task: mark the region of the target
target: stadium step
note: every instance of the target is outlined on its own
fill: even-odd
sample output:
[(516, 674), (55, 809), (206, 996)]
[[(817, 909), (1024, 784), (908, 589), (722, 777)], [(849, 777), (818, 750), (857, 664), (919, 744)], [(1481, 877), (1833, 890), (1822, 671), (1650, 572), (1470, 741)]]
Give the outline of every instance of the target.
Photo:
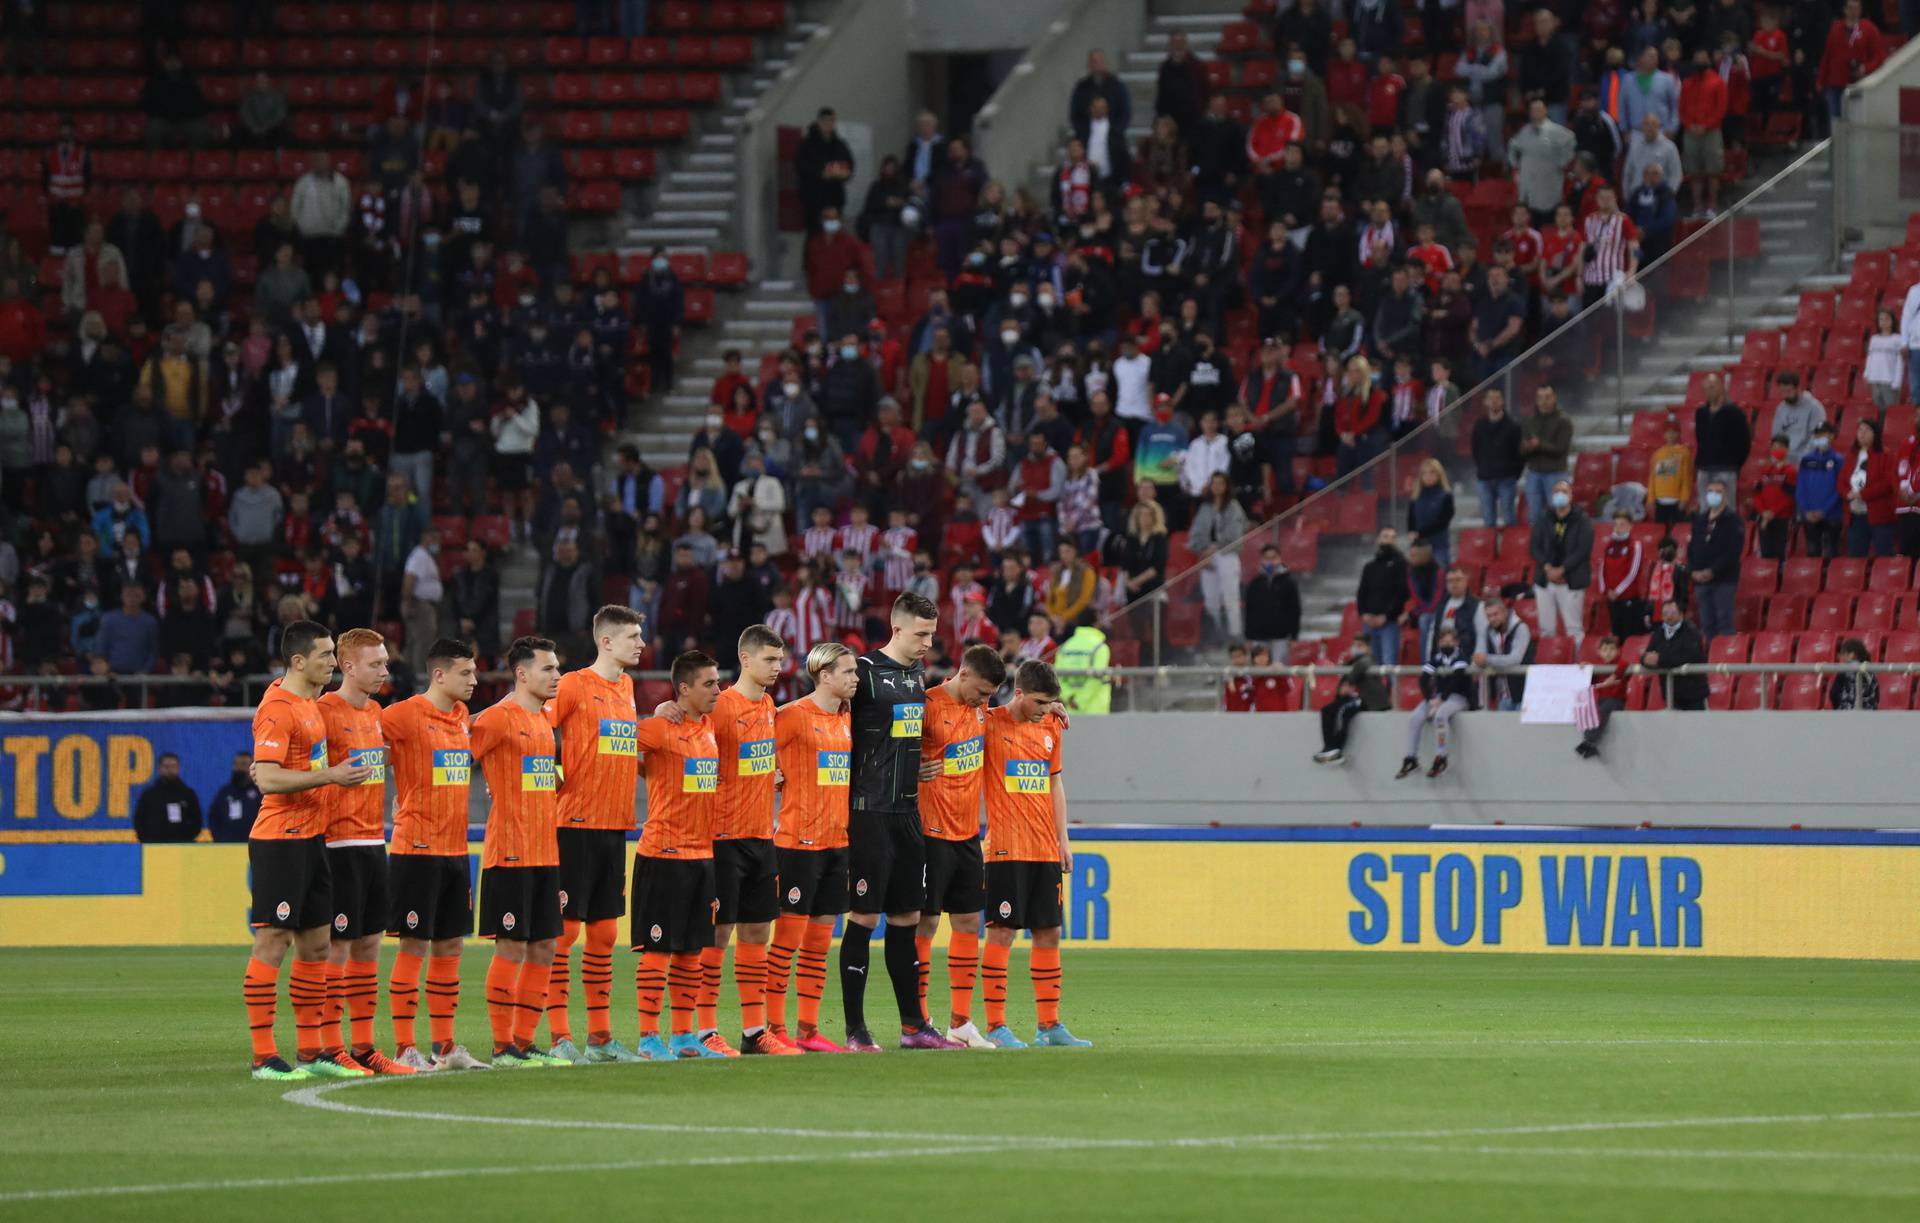
[(649, 249), (657, 245), (702, 248), (720, 242), (721, 230), (713, 225), (666, 226), (655, 224), (634, 225), (626, 231), (625, 243), (630, 246)]
[[(726, 207), (736, 198), (732, 191), (686, 190), (677, 189), (663, 190), (656, 194), (656, 206), (673, 211), (657, 211), (652, 219), (663, 220), (671, 216), (679, 216), (682, 210), (689, 210), (704, 218), (711, 215), (724, 215)], [(724, 182), (724, 176), (709, 176), (715, 178), (721, 178)]]

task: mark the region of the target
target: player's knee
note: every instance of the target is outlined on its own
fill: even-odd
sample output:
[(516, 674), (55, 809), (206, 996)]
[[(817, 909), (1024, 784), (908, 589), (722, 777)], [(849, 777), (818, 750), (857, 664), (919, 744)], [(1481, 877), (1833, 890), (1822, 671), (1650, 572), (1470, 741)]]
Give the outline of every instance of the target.
[(323, 926), (297, 932), (292, 938), (297, 958), (305, 960), (325, 960), (330, 953), (331, 941), (329, 928)]
[(986, 937), (989, 945), (1001, 947), (1009, 947), (1013, 942), (1017, 931), (1009, 927), (993, 926), (988, 928)]
[[(940, 914), (929, 914), (921, 917), (916, 932), (918, 937), (929, 938), (936, 936), (940, 923)], [(957, 919), (954, 927), (959, 928)]]
[(556, 946), (556, 939), (547, 939), (531, 942), (526, 945), (525, 959), (536, 964), (550, 964), (555, 960)]
[(904, 928), (917, 927), (921, 916), (920, 912), (914, 911), (896, 915), (892, 914), (887, 915), (888, 925)]
[(747, 944), (767, 944), (771, 937), (772, 923), (750, 923), (737, 926), (735, 932), (738, 941)]
[(278, 965), (294, 942), (293, 932), (270, 927), (257, 930), (255, 935), (253, 957), (268, 963)]
[(1033, 930), (1032, 935), (1033, 945), (1037, 947), (1050, 948), (1056, 948), (1061, 944), (1061, 927), (1051, 927), (1045, 929)]
[(350, 958), (362, 962), (378, 958), (382, 936), (376, 933), (354, 940), (350, 945), (349, 954)]
[[(977, 911), (972, 913), (950, 915), (949, 919), (953, 932), (978, 935), (982, 927), (982, 917)], [(938, 917), (933, 918), (937, 926)]]
[[(457, 937), (452, 939), (434, 940), (431, 944), (431, 954), (436, 957), (456, 957), (462, 955), (464, 948), (464, 939)], [(421, 946), (420, 942), (410, 940), (416, 948)], [(408, 943), (403, 941), (402, 950), (407, 950)], [(416, 949), (412, 954), (421, 954)]]
[(846, 917), (847, 923), (857, 925), (869, 930), (876, 928), (879, 920), (879, 915), (875, 914), (849, 913)]

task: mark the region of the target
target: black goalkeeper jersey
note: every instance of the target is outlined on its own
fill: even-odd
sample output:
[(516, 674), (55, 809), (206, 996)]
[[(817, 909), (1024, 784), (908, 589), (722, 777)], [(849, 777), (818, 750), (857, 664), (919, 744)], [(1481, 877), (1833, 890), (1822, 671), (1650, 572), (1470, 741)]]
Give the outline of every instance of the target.
[(853, 698), (851, 713), (853, 747), (850, 804), (851, 810), (917, 814), (922, 726), (925, 711), (924, 666), (920, 661), (905, 667), (877, 649), (857, 659), (859, 686)]

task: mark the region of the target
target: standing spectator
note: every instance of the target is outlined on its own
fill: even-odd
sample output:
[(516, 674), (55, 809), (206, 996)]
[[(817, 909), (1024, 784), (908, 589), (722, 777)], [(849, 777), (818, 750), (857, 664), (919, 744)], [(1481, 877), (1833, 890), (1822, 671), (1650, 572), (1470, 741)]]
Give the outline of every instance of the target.
[(1909, 400), (1920, 404), (1920, 280), (1907, 290), (1901, 313), (1900, 335), (1907, 350), (1907, 383)]
[(1397, 534), (1391, 527), (1379, 531), (1376, 555), (1363, 566), (1356, 597), (1356, 608), (1373, 656), (1385, 666), (1398, 663), (1401, 632), (1400, 620), (1408, 599), (1407, 561), (1396, 545)]
[(490, 655), (496, 652), (499, 642), (500, 613), (499, 600), (500, 574), (493, 564), (490, 550), (482, 540), (470, 539), (466, 545), (463, 565), (454, 572), (449, 586), (448, 610), (453, 632), (464, 640), (474, 642), (482, 653)]
[[(1025, 546), (1031, 556), (1045, 557), (1053, 554), (1058, 526), (1058, 509), (1065, 487), (1067, 472), (1066, 465), (1050, 447), (1044, 434), (1036, 431), (1027, 436), (1027, 446), (1012, 476), (1015, 503)], [(1021, 627), (1024, 621), (1017, 621), (1012, 627)]]
[(390, 613), (401, 606), (403, 570), (429, 523), (426, 513), (414, 495), (411, 483), (405, 475), (396, 473), (387, 477), (385, 499), (374, 518), (372, 560), (382, 582), (382, 606)]
[(235, 753), (228, 781), (215, 792), (205, 809), (205, 821), (212, 840), (217, 843), (241, 843), (248, 839), (261, 802), (261, 792), (250, 776), (252, 760), (250, 753)]
[(324, 151), (315, 151), (309, 170), (296, 181), (292, 194), (291, 211), (295, 225), (302, 238), (307, 269), (311, 277), (322, 277), (326, 272), (339, 270), (346, 234), (353, 217), (353, 193), (348, 179), (334, 168), (330, 155)]
[(1293, 576), (1282, 563), (1280, 549), (1271, 543), (1262, 547), (1259, 571), (1242, 591), (1246, 635), (1249, 640), (1269, 647), (1276, 658), (1287, 658), (1290, 644), (1299, 634), (1302, 614), (1299, 588)]
[(1587, 261), (1581, 275), (1582, 305), (1589, 306), (1603, 299), (1611, 290), (1616, 280), (1632, 277), (1640, 265), (1639, 230), (1631, 219), (1619, 210), (1617, 193), (1612, 186), (1602, 183), (1595, 190), (1595, 209), (1583, 221)]
[(182, 145), (199, 148), (212, 143), (214, 132), (208, 117), (207, 102), (197, 82), (187, 74), (179, 54), (169, 49), (162, 58), (159, 71), (148, 79), (141, 93), (139, 110), (145, 115), (145, 138), (148, 149)]
[(961, 136), (948, 141), (945, 159), (940, 162), (930, 183), (929, 204), (932, 210), (939, 266), (949, 280), (956, 275), (970, 248), (973, 219), (982, 192), (988, 180), (986, 168), (972, 153), (970, 142)]
[(495, 161), (506, 152), (513, 135), (519, 128), (525, 105), (525, 96), (516, 75), (510, 68), (504, 51), (497, 49), (489, 54), (487, 67), (474, 86), (474, 113), (480, 132), (492, 149)]
[[(1473, 665), (1479, 668), (1495, 670), (1526, 666), (1534, 660), (1536, 647), (1531, 631), (1525, 621), (1513, 613), (1505, 599), (1497, 594), (1489, 594), (1482, 607), (1486, 623), (1485, 635), (1472, 657)], [(1495, 674), (1488, 677), (1489, 708), (1506, 711), (1519, 710), (1524, 697), (1525, 674)]]
[(1389, 684), (1375, 673), (1367, 637), (1354, 638), (1349, 647), (1346, 673), (1340, 677), (1334, 698), (1319, 710), (1324, 748), (1313, 756), (1315, 763), (1344, 763), (1344, 748), (1350, 733), (1353, 718), (1361, 711), (1381, 712), (1392, 709)]
[[(1452, 625), (1457, 631), (1462, 648), (1471, 654), (1477, 649), (1484, 636), (1485, 624), (1480, 601), (1470, 595), (1467, 571), (1454, 565), (1446, 571), (1444, 593), (1430, 621), (1436, 627), (1443, 624)], [(1429, 632), (1420, 643), (1422, 656), (1432, 652), (1433, 643)]]
[[(836, 325), (836, 306), (851, 283), (856, 293), (871, 290), (876, 273), (872, 255), (867, 246), (845, 229), (839, 208), (829, 205), (820, 213), (817, 229), (809, 234), (805, 244), (804, 255), (808, 293), (813, 300), (818, 326), (823, 337), (837, 336), (852, 328)], [(860, 320), (859, 327), (864, 329), (866, 320)]]
[(182, 548), (198, 556), (206, 541), (206, 490), (203, 474), (194, 466), (191, 453), (183, 448), (172, 452), (165, 466), (154, 474), (148, 496), (154, 539), (160, 551), (169, 552)]
[(1157, 504), (1139, 501), (1128, 515), (1126, 532), (1108, 538), (1108, 562), (1119, 565), (1123, 573), (1124, 598), (1129, 601), (1136, 600), (1160, 588), (1166, 579), (1169, 543), (1164, 514)]
[(1612, 715), (1625, 709), (1626, 685), (1625, 665), (1620, 659), (1621, 638), (1615, 633), (1601, 638), (1598, 645), (1598, 660), (1591, 671), (1591, 686), (1597, 714), (1596, 725), (1582, 732), (1582, 738), (1575, 750), (1582, 758), (1591, 759), (1599, 755), (1598, 745)]
[[(1880, 695), (1876, 677), (1863, 669), (1838, 673), (1829, 682), (1827, 694), (1829, 708), (1837, 710), (1877, 710), (1880, 706)], [(1840, 641), (1837, 648), (1837, 660), (1840, 664), (1861, 667), (1874, 661), (1867, 647), (1859, 638), (1847, 638)]]
[(134, 806), (133, 823), (137, 839), (142, 843), (187, 843), (197, 839), (203, 827), (203, 814), (199, 798), (181, 777), (179, 757), (170, 751), (158, 756), (156, 779), (144, 790)]
[(1668, 689), (1667, 705), (1671, 708), (1683, 711), (1697, 711), (1706, 709), (1709, 685), (1705, 675), (1670, 676), (1665, 674), (1681, 666), (1704, 664), (1707, 660), (1707, 648), (1699, 630), (1683, 618), (1679, 604), (1671, 598), (1663, 602), (1661, 623), (1652, 634), (1640, 664), (1647, 670), (1661, 674)]
[(1477, 358), (1474, 376), (1477, 381), (1484, 381), (1499, 373), (1519, 354), (1524, 342), (1524, 330), (1527, 308), (1524, 297), (1512, 291), (1509, 275), (1505, 267), (1495, 266), (1487, 270), (1487, 292), (1474, 307), (1469, 339)]
[(1450, 526), (1456, 508), (1445, 468), (1436, 458), (1429, 457), (1421, 462), (1413, 495), (1409, 501), (1407, 528), (1409, 541), (1428, 543), (1437, 563), (1444, 569), (1451, 564)]
[[(552, 558), (541, 577), (536, 600), (539, 628), (577, 647), (582, 636), (587, 633), (594, 604), (595, 584), (591, 565), (583, 561), (578, 544), (573, 538), (563, 536), (554, 543)], [(705, 571), (696, 569), (701, 583), (701, 609), (703, 619), (707, 577)], [(676, 544), (675, 551), (676, 569), (683, 556), (690, 556), (690, 549)], [(673, 647), (677, 652), (679, 638), (668, 636), (664, 622), (666, 613), (663, 607), (662, 640), (675, 642)], [(689, 631), (699, 633), (697, 625)]]
[(1845, 89), (1880, 68), (1887, 55), (1885, 41), (1875, 23), (1863, 17), (1862, 0), (1845, 0), (1841, 17), (1830, 26), (1820, 60), (1816, 84), (1825, 97), (1828, 113), (1832, 119), (1841, 118)]
[(1663, 255), (1671, 245), (1678, 221), (1678, 204), (1673, 191), (1668, 187), (1662, 166), (1656, 162), (1649, 162), (1642, 167), (1642, 181), (1628, 188), (1626, 214), (1641, 234), (1643, 258), (1650, 263)]
[(1471, 449), (1478, 483), (1481, 513), (1488, 525), (1497, 528), (1516, 524), (1515, 491), (1523, 469), (1523, 429), (1508, 415), (1505, 393), (1498, 389), (1489, 389), (1482, 395), (1484, 414), (1475, 422), (1471, 431)]
[(1905, 354), (1904, 344), (1897, 330), (1897, 322), (1892, 311), (1882, 308), (1876, 315), (1875, 332), (1868, 341), (1866, 362), (1862, 375), (1877, 410), (1883, 414), (1900, 401), (1905, 380), (1903, 369)]
[(1227, 474), (1222, 469), (1213, 473), (1193, 517), (1188, 542), (1202, 566), (1200, 582), (1205, 609), (1214, 629), (1230, 642), (1243, 640), (1240, 541), (1248, 529), (1246, 514), (1234, 496)]
[[(915, 188), (897, 157), (889, 155), (882, 159), (878, 173), (869, 187), (857, 223), (859, 235), (870, 244), (874, 257), (876, 277), (881, 280), (904, 279), (908, 246), (925, 205), (915, 194)], [(913, 208), (913, 225), (908, 225), (907, 210)]]
[(545, 125), (529, 118), (522, 124), (521, 139), (511, 158), (510, 171), (511, 200), (516, 221), (522, 228), (533, 214), (542, 191), (550, 187), (564, 193), (567, 179), (559, 151), (547, 141)]
[(1649, 495), (1652, 501), (1654, 520), (1670, 530), (1679, 520), (1695, 492), (1693, 451), (1681, 443), (1681, 430), (1677, 420), (1669, 415), (1664, 428), (1664, 444), (1650, 456)]
[(1208, 90), (1205, 73), (1200, 63), (1191, 53), (1187, 34), (1176, 30), (1169, 38), (1169, 54), (1159, 67), (1156, 80), (1155, 114), (1169, 116), (1174, 120), (1182, 136), (1191, 139), (1207, 98)]
[(1087, 116), (1076, 123), (1073, 130), (1099, 188), (1111, 198), (1132, 178), (1133, 166), (1125, 128), (1114, 121), (1107, 100), (1097, 95), (1092, 98)]
[(1894, 530), (1895, 508), (1895, 464), (1883, 449), (1879, 427), (1871, 419), (1862, 419), (1856, 428), (1855, 448), (1849, 458), (1840, 485), (1847, 502), (1847, 550), (1850, 557), (1889, 556), (1895, 555)]
[(1794, 490), (1798, 469), (1790, 459), (1784, 435), (1773, 437), (1767, 457), (1759, 469), (1754, 494), (1754, 510), (1757, 522), (1756, 534), (1759, 555), (1764, 559), (1783, 560), (1786, 556), (1795, 505)]
[(1111, 121), (1122, 134), (1131, 126), (1132, 115), (1130, 94), (1125, 83), (1109, 71), (1104, 50), (1094, 49), (1089, 52), (1087, 60), (1087, 75), (1075, 84), (1070, 99), (1069, 122), (1077, 130), (1083, 127), (1092, 111), (1092, 102), (1096, 97), (1106, 100)]
[(1622, 188), (1629, 193), (1645, 181), (1645, 168), (1651, 164), (1661, 168), (1664, 181), (1677, 192), (1683, 180), (1684, 168), (1679, 148), (1662, 128), (1659, 117), (1650, 113), (1642, 117), (1639, 127), (1631, 133), (1621, 178)]
[(275, 148), (286, 139), (289, 116), (288, 100), (285, 90), (274, 84), (265, 69), (258, 70), (240, 100), (238, 115), (241, 139), (254, 148)]
[[(1550, 224), (1554, 210), (1560, 202), (1566, 169), (1570, 165), (1577, 150), (1574, 133), (1550, 118), (1548, 104), (1537, 96), (1528, 104), (1528, 122), (1509, 141), (1507, 155), (1513, 169), (1520, 203), (1527, 207), (1535, 225), (1542, 228)], [(1542, 10), (1542, 15), (1551, 20), (1551, 15)]]
[(56, 141), (45, 155), (42, 180), (47, 202), (48, 254), (62, 256), (79, 241), (85, 225), (84, 199), (92, 178), (90, 153), (77, 141), (72, 119), (62, 118), (57, 129)]
[(125, 582), (120, 589), (120, 608), (101, 617), (95, 648), (113, 675), (154, 674), (158, 669), (160, 629), (156, 618), (144, 609), (147, 591), (137, 582)]
[(1687, 553), (1687, 563), (1700, 619), (1700, 631), (1706, 641), (1735, 631), (1734, 608), (1742, 556), (1745, 546), (1745, 528), (1738, 514), (1729, 504), (1728, 483), (1716, 478), (1708, 482), (1702, 501), (1703, 510), (1694, 517)]
[(1714, 67), (1710, 53), (1704, 46), (1694, 50), (1693, 71), (1683, 84), (1679, 101), (1685, 146), (1684, 171), (1693, 183), (1692, 200), (1695, 216), (1710, 219), (1717, 214), (1720, 179), (1725, 167), (1722, 127), (1728, 116), (1728, 84)]
[(1641, 50), (1631, 73), (1624, 73), (1619, 85), (1617, 121), (1621, 130), (1627, 132), (1641, 132), (1644, 118), (1650, 114), (1656, 117), (1661, 131), (1670, 136), (1677, 134), (1680, 126), (1679, 104), (1680, 94), (1679, 83), (1673, 74), (1660, 68), (1660, 53), (1655, 46), (1647, 46)]
[(1468, 670), (1468, 660), (1460, 646), (1458, 635), (1451, 626), (1444, 626), (1435, 633), (1435, 648), (1423, 664), (1419, 685), (1424, 699), (1413, 711), (1410, 719), (1407, 754), (1395, 776), (1402, 779), (1419, 769), (1420, 746), (1426, 724), (1431, 722), (1435, 728), (1436, 756), (1426, 775), (1435, 779), (1447, 772), (1450, 747), (1450, 725), (1453, 715), (1472, 708), (1475, 682)]
[(818, 228), (824, 209), (844, 210), (846, 202), (846, 186), (853, 173), (854, 161), (851, 149), (837, 131), (837, 116), (832, 108), (822, 107), (805, 133), (796, 152), (795, 169), (808, 232), (813, 232)]
[(636, 320), (646, 331), (650, 375), (649, 390), (657, 396), (672, 389), (674, 378), (674, 350), (685, 315), (684, 291), (678, 276), (674, 273), (664, 247), (655, 247), (647, 271), (634, 293)]
[(1007, 480), (1005, 435), (989, 414), (984, 400), (976, 399), (969, 404), (964, 424), (952, 437), (946, 458), (948, 472), (960, 495), (969, 498), (973, 503), (976, 515), (984, 520), (992, 491), (1005, 485)]
[(1727, 401), (1723, 374), (1708, 373), (1703, 382), (1704, 403), (1695, 409), (1695, 467), (1698, 493), (1704, 498), (1704, 491), (1710, 482), (1718, 480), (1728, 489), (1736, 486), (1740, 470), (1750, 455), (1752, 443), (1751, 430), (1746, 410)]
[(1334, 409), (1334, 430), (1338, 439), (1337, 470), (1340, 475), (1345, 475), (1366, 464), (1378, 453), (1382, 439), (1385, 395), (1374, 382), (1370, 364), (1364, 357), (1357, 356), (1348, 361)]
[(1614, 513), (1611, 533), (1604, 546), (1601, 562), (1602, 592), (1607, 602), (1610, 630), (1615, 637), (1624, 639), (1646, 631), (1649, 620), (1644, 597), (1649, 569), (1644, 542), (1632, 534), (1632, 516), (1623, 510)]
[(392, 445), (391, 464), (394, 473), (408, 476), (420, 500), (431, 504), (435, 456), (442, 444), (446, 429), (445, 414), (441, 402), (426, 390), (420, 368), (410, 363), (400, 371), (399, 390), (394, 403), (395, 428)]
[(1541, 636), (1556, 636), (1562, 626), (1573, 639), (1576, 652), (1584, 636), (1585, 592), (1591, 581), (1592, 525), (1584, 510), (1573, 503), (1571, 483), (1563, 478), (1552, 486), (1549, 512), (1533, 519), (1530, 536), (1530, 548)]
[(1044, 601), (1045, 611), (1059, 632), (1065, 632), (1068, 627), (1078, 625), (1084, 616), (1091, 614), (1098, 589), (1098, 574), (1080, 555), (1077, 546), (1071, 540), (1060, 540), (1056, 545), (1056, 562), (1049, 573)]
[(1524, 489), (1530, 521), (1537, 522), (1546, 514), (1552, 487), (1566, 477), (1573, 440), (1572, 420), (1559, 410), (1557, 393), (1552, 386), (1542, 386), (1536, 389), (1534, 411), (1521, 426), (1520, 452), (1524, 458)]
[(1769, 434), (1786, 436), (1790, 462), (1798, 463), (1810, 452), (1817, 428), (1827, 423), (1826, 409), (1818, 399), (1803, 390), (1800, 375), (1792, 369), (1784, 369), (1775, 374), (1774, 383), (1782, 398), (1773, 413)]
[(1295, 225), (1305, 225), (1308, 219), (1303, 205), (1295, 200), (1294, 184), (1299, 178), (1299, 162), (1288, 155), (1288, 148), (1304, 145), (1307, 130), (1300, 116), (1287, 110), (1281, 92), (1276, 90), (1263, 97), (1261, 115), (1248, 130), (1245, 146), (1245, 159), (1260, 197), (1263, 211), (1270, 221), (1283, 220), (1291, 216)]
[[(405, 560), (401, 585), (400, 612), (404, 624), (408, 666), (417, 675), (424, 675), (428, 645), (440, 635), (440, 607), (445, 591), (439, 568), (438, 556), (442, 538), (438, 528), (429, 523), (420, 534), (419, 540)], [(542, 625), (553, 630), (558, 625)]]

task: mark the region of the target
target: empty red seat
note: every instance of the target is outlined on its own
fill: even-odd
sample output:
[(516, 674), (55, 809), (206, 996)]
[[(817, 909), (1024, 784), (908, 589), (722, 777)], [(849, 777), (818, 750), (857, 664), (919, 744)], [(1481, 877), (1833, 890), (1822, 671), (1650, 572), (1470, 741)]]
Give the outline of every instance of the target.
[(1780, 581), (1779, 590), (1783, 593), (1813, 596), (1822, 590), (1823, 561), (1816, 557), (1798, 557), (1788, 559), (1780, 563)]
[(593, 85), (592, 78), (582, 73), (559, 73), (553, 77), (551, 98), (556, 103), (564, 105), (578, 105), (587, 102), (592, 92)]
[(1883, 250), (1859, 252), (1855, 255), (1850, 277), (1850, 288), (1876, 290), (1888, 281), (1890, 274), (1890, 252)]
[(1223, 55), (1243, 55), (1255, 53), (1259, 45), (1259, 29), (1252, 21), (1232, 21), (1221, 27), (1218, 52)]
[(685, 321), (691, 325), (706, 325), (712, 321), (716, 300), (714, 291), (704, 287), (691, 287), (684, 292), (685, 312)]
[(1867, 587), (1869, 591), (1899, 594), (1911, 589), (1911, 562), (1905, 557), (1889, 557), (1872, 560), (1869, 570)]
[(617, 150), (613, 154), (612, 176), (624, 180), (640, 180), (654, 177), (656, 170), (656, 153), (650, 148), (630, 148)]
[(1824, 363), (1816, 369), (1809, 389), (1814, 396), (1826, 403), (1844, 402), (1852, 393), (1855, 371), (1853, 366), (1841, 363)]
[(608, 67), (627, 64), (629, 57), (629, 41), (619, 37), (596, 36), (588, 39), (586, 46), (586, 59), (588, 63), (597, 66)]
[(649, 67), (669, 64), (672, 60), (672, 51), (667, 39), (655, 37), (633, 38), (629, 45), (629, 61), (642, 67)]
[(1877, 677), (1880, 693), (1879, 710), (1905, 711), (1914, 708), (1914, 677), (1902, 675), (1881, 675)]
[(1770, 594), (1780, 588), (1780, 561), (1747, 559), (1742, 565), (1737, 585), (1737, 593), (1744, 595), (1761, 594)]
[(1835, 295), (1829, 291), (1807, 291), (1800, 295), (1796, 317), (1796, 324), (1813, 324), (1823, 328), (1831, 325), (1833, 320)]
[(692, 104), (707, 105), (716, 103), (720, 100), (722, 91), (720, 74), (713, 72), (688, 72), (679, 75), (676, 85), (678, 95), (681, 100)]
[(1741, 363), (1772, 367), (1780, 364), (1780, 334), (1775, 331), (1755, 331), (1744, 334)]
[(706, 258), (704, 253), (695, 251), (670, 254), (669, 261), (673, 272), (685, 284), (703, 284), (706, 279)]
[(1496, 532), (1494, 528), (1484, 527), (1462, 528), (1456, 541), (1454, 560), (1463, 565), (1484, 566), (1496, 558)]
[(1709, 662), (1717, 664), (1743, 664), (1748, 662), (1753, 641), (1748, 635), (1739, 633), (1721, 635), (1714, 638), (1710, 644), (1708, 654)]
[(1781, 358), (1784, 365), (1800, 369), (1813, 367), (1821, 361), (1826, 336), (1825, 329), (1817, 325), (1797, 325), (1787, 330), (1782, 343)]
[(1829, 562), (1823, 587), (1828, 592), (1851, 593), (1862, 591), (1865, 587), (1868, 565), (1866, 558), (1841, 557)]
[(690, 115), (686, 110), (677, 109), (673, 110), (658, 110), (647, 112), (648, 135), (655, 141), (674, 142), (686, 139), (690, 133)]
[(1847, 629), (1851, 622), (1853, 596), (1845, 594), (1824, 593), (1814, 599), (1807, 625), (1808, 629), (1839, 631)]
[(1895, 595), (1887, 592), (1869, 592), (1856, 596), (1851, 626), (1855, 631), (1889, 632), (1894, 628)]
[(1825, 703), (1824, 680), (1822, 676), (1809, 674), (1795, 674), (1785, 676), (1780, 688), (1778, 708), (1791, 711), (1805, 711), (1822, 709)]
[[(606, 137), (617, 142), (632, 142), (650, 138), (647, 112), (635, 109), (610, 111), (606, 117)], [(589, 138), (597, 139), (597, 134)]]
[(633, 101), (635, 94), (634, 79), (632, 74), (624, 72), (597, 73), (592, 79), (591, 94), (594, 101), (603, 105), (623, 106)]
[(717, 252), (712, 255), (706, 278), (711, 285), (728, 287), (746, 284), (749, 274), (748, 257), (742, 252)]
[(605, 178), (612, 175), (613, 155), (608, 151), (593, 149), (568, 150), (563, 156), (563, 164), (569, 177), (575, 179), (590, 179)]
[(650, 25), (654, 28), (671, 31), (688, 31), (701, 28), (699, 7), (690, 0), (668, 0), (654, 9)]

